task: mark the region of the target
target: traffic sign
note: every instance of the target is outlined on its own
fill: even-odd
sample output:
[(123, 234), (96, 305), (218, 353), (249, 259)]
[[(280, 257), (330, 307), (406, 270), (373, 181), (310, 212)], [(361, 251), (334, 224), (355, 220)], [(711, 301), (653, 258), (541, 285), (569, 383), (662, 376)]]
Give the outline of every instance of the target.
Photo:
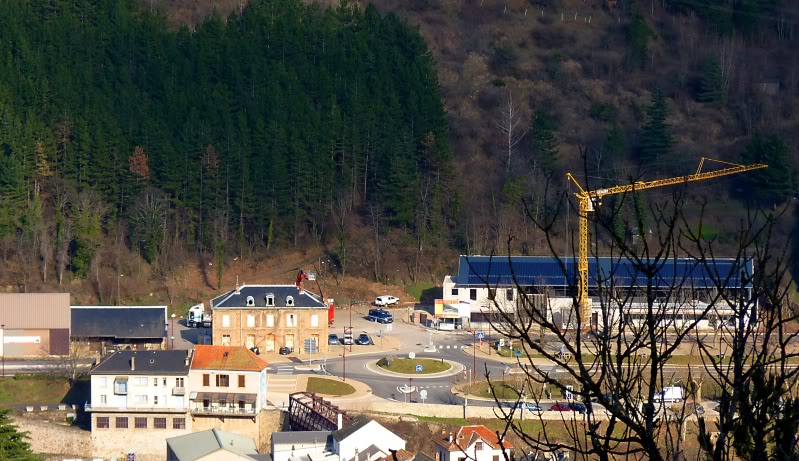
[(317, 341), (315, 341), (311, 339), (305, 339), (304, 342), (304, 349), (306, 353), (318, 353), (318, 346)]
[(573, 399), (573, 395), (572, 390), (573, 392), (573, 386), (569, 385), (566, 387), (565, 397), (567, 401), (571, 401)]
[(421, 373), (423, 370), (423, 366), (418, 364), (417, 364), (415, 368), (415, 369), (417, 373)]
[(408, 358), (412, 360), (415, 359), (416, 355), (414, 352), (410, 352), (408, 356), (410, 357)]
[(477, 332), (477, 338), (482, 341), (484, 337), (484, 333), (482, 332)]
[(419, 393), (419, 395), (423, 402), (424, 404), (424, 401), (427, 397), (427, 391), (425, 390), (421, 390)]

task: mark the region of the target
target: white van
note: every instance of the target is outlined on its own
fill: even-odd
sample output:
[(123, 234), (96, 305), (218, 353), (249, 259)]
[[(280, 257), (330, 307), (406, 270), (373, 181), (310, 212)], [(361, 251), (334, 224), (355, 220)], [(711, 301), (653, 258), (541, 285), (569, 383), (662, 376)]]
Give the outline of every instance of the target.
[(683, 389), (678, 386), (669, 386), (658, 392), (655, 397), (655, 400), (665, 403), (670, 403), (681, 402), (683, 399)]

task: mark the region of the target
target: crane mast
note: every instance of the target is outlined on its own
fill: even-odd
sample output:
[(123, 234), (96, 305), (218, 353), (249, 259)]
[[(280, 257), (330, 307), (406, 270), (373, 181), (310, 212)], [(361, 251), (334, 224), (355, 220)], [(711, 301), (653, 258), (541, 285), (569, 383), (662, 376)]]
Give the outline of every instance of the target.
[[(571, 173), (566, 174), (568, 180), (574, 183), (578, 190), (575, 194), (578, 201), (579, 214), (578, 219), (579, 244), (578, 249), (578, 263), (577, 298), (580, 309), (582, 326), (587, 325), (590, 320), (591, 308), (591, 301), (588, 296), (589, 244), (589, 233), (588, 214), (594, 211), (594, 207), (600, 205), (603, 197), (613, 195), (706, 180), (736, 174), (769, 167), (765, 164), (741, 165), (702, 157), (695, 173), (688, 175), (670, 178), (646, 181), (636, 181), (628, 184), (613, 186), (608, 188), (592, 190), (585, 190)], [(727, 165), (727, 167), (718, 170), (703, 172), (702, 170), (706, 161)]]

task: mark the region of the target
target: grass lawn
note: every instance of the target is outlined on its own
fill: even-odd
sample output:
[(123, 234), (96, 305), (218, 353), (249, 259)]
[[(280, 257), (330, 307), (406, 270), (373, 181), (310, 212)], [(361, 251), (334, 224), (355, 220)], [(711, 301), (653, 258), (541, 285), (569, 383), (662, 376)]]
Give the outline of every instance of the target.
[(65, 379), (41, 377), (12, 377), (0, 378), (0, 407), (6, 408), (12, 405), (19, 404), (51, 404), (60, 403), (70, 389), (69, 382)]
[(518, 399), (519, 394), (515, 388), (519, 383), (506, 383), (499, 381), (494, 381), (490, 383), (484, 381), (475, 383), (471, 386), (467, 386), (465, 389), (468, 394), (478, 397), (487, 398), (493, 398), (495, 393), (499, 399)]
[(430, 293), (433, 288), (436, 288), (437, 284), (430, 282), (419, 282), (405, 287), (407, 293), (412, 296), (415, 300), (421, 302), (425, 300), (423, 298), (426, 293)]
[[(506, 422), (500, 419), (472, 419), (431, 417), (417, 416), (418, 420), (433, 424), (450, 425), (454, 426), (477, 425), (483, 425), (494, 431), (504, 431)], [(556, 440), (571, 440), (569, 437), (569, 431), (566, 425), (563, 421), (553, 420), (547, 420), (546, 425), (547, 435)], [(523, 421), (514, 421), (514, 425), (521, 428), (525, 434), (536, 435), (543, 432), (543, 426), (541, 421), (533, 418)]]
[[(449, 363), (434, 359), (409, 359), (406, 358), (402, 359), (393, 359), (390, 366), (386, 366), (386, 359), (382, 359), (378, 362), (378, 366), (391, 372), (413, 375), (419, 374), (421, 375), (442, 372), (450, 369), (452, 367)], [(419, 373), (416, 372), (416, 365), (422, 365), (423, 371)]]
[(352, 394), (356, 391), (352, 386), (346, 383), (324, 378), (310, 377), (307, 382), (306, 391), (311, 392), (328, 395), (343, 396)]

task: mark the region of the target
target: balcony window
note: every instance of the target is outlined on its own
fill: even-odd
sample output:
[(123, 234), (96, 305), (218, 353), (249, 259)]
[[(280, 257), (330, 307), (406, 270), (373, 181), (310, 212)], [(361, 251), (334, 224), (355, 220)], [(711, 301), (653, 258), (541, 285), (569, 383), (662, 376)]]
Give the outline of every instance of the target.
[(166, 418), (154, 418), (154, 428), (157, 429), (166, 429), (167, 425)]
[(98, 429), (108, 429), (110, 426), (110, 418), (108, 417), (97, 417), (96, 420), (96, 426), (94, 426)]
[(146, 417), (136, 417), (134, 422), (135, 426), (133, 426), (137, 429), (147, 429), (148, 426)]
[(122, 377), (120, 378), (116, 378), (114, 382), (114, 393), (117, 395), (126, 395), (128, 392), (128, 381), (127, 377)]
[(176, 378), (176, 382), (175, 387), (180, 387), (180, 388), (184, 387), (184, 378)]

